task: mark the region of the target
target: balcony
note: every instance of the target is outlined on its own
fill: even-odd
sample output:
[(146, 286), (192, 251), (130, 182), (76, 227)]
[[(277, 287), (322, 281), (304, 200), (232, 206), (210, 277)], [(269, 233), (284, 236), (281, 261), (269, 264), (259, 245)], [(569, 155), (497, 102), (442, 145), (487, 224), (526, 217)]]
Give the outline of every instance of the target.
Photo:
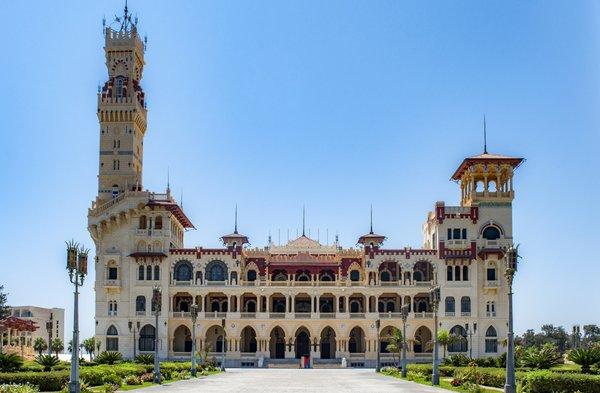
[(381, 312), (383, 313), (379, 313), (379, 318), (382, 319), (397, 319), (402, 317), (402, 313), (398, 312)]
[(415, 286), (422, 287), (430, 287), (434, 284), (433, 283), (432, 281), (416, 281), (414, 282)]
[(461, 311), (461, 317), (469, 317), (471, 316), (471, 312), (469, 311)]
[(223, 286), (227, 285), (227, 281), (226, 280), (224, 281), (205, 281), (205, 285), (208, 286)]
[(445, 314), (446, 317), (453, 317), (455, 316), (455, 312), (453, 311), (446, 311)]
[(240, 313), (240, 318), (243, 319), (255, 319), (256, 317), (256, 313), (254, 312), (244, 312)]
[(433, 312), (415, 312), (414, 314), (414, 318), (417, 319), (429, 319), (433, 318)]
[(400, 283), (397, 281), (380, 281), (380, 286), (387, 286), (385, 287), (394, 286), (400, 286)]
[(108, 312), (108, 316), (117, 316), (117, 311), (115, 310), (109, 310)]
[(144, 310), (140, 310), (136, 311), (136, 316), (146, 316), (146, 311)]
[(365, 317), (365, 313), (349, 313), (350, 320), (351, 319), (364, 319)]
[(222, 319), (227, 317), (227, 312), (218, 312), (214, 311), (216, 312), (206, 312), (205, 315), (205, 319)]
[(182, 281), (173, 279), (172, 281), (172, 285), (177, 286), (190, 286), (194, 283), (193, 282), (192, 280), (186, 280)]
[(446, 241), (445, 246), (446, 248), (451, 249), (455, 249), (462, 250), (466, 249), (470, 247), (470, 241), (469, 241), (465, 239), (451, 239)]
[(284, 313), (278, 313), (273, 312), (269, 313), (269, 318), (272, 319), (285, 319), (286, 314)]
[(191, 313), (189, 312), (177, 311), (173, 311), (172, 313), (172, 317), (175, 318), (191, 318)]
[(485, 248), (491, 248), (491, 249), (500, 247), (500, 239), (491, 240), (485, 239), (484, 240), (484, 244)]
[(169, 237), (171, 236), (171, 232), (170, 230), (162, 229), (135, 229), (135, 235), (138, 236), (164, 237)]
[(323, 312), (319, 314), (319, 318), (322, 319), (334, 319), (336, 318), (336, 314), (334, 313), (327, 313)]
[(486, 280), (484, 284), (484, 287), (489, 288), (498, 288), (499, 286), (499, 281), (497, 280)]
[(107, 288), (117, 288), (121, 287), (121, 284), (120, 279), (105, 279), (104, 283), (104, 287)]
[(487, 311), (486, 313), (486, 317), (491, 318), (497, 317), (496, 316), (496, 312), (494, 311)]
[(298, 319), (311, 319), (311, 313), (309, 312), (295, 312), (295, 318)]

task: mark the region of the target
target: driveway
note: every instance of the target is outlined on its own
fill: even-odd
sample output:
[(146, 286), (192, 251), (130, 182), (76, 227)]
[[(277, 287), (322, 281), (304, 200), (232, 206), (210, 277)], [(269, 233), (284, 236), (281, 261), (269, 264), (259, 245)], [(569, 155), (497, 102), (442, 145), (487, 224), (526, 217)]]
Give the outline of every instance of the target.
[(447, 390), (431, 387), (376, 374), (373, 369), (235, 369), (231, 368), (225, 373), (194, 380), (187, 380), (143, 389), (144, 392), (201, 392), (206, 393), (229, 392), (261, 393), (298, 392), (327, 392), (336, 393), (340, 392), (375, 393), (397, 392), (414, 393), (433, 393), (448, 392)]

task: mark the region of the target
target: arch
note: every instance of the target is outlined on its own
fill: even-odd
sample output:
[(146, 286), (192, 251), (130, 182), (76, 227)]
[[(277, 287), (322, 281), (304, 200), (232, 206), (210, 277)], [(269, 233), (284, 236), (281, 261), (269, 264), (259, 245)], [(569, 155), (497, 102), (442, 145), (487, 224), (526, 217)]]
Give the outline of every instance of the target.
[(421, 326), (415, 331), (414, 340), (414, 345), (413, 349), (415, 353), (420, 353), (433, 352), (429, 345), (432, 341), (432, 334), (430, 329), (425, 326)]
[(190, 331), (188, 327), (184, 325), (180, 325), (174, 332), (173, 341), (173, 352), (191, 352), (192, 348), (192, 340)]
[(321, 271), (319, 274), (319, 281), (325, 282), (329, 282), (334, 281), (334, 278), (335, 276), (333, 272), (329, 270), (324, 270), (326, 271)]
[(305, 282), (311, 281), (311, 277), (309, 273), (305, 271), (300, 271), (296, 276), (296, 281)]
[(241, 352), (246, 353), (256, 353), (257, 349), (257, 345), (256, 334), (255, 330), (251, 326), (247, 326), (241, 331), (240, 340), (240, 346)]
[(153, 269), (151, 265), (147, 265), (146, 268), (146, 280), (150, 281), (152, 278)]
[(469, 266), (465, 265), (462, 268), (462, 280), (465, 281), (469, 281)]
[(119, 350), (118, 345), (118, 332), (115, 326), (114, 325), (110, 325), (106, 333), (106, 350), (109, 351), (117, 351)]
[(433, 279), (433, 265), (428, 261), (421, 260), (415, 263), (413, 273), (413, 277), (415, 281), (419, 281), (423, 282), (432, 281)]
[(455, 340), (448, 345), (448, 352), (467, 352), (468, 348), (467, 331), (462, 325), (456, 325), (450, 330), (450, 334), (455, 337)]
[(310, 338), (310, 331), (306, 327), (302, 326), (296, 330), (295, 339), (295, 357), (299, 360), (302, 356), (306, 356), (310, 355), (310, 345), (311, 347)]
[(379, 336), (380, 348), (380, 352), (383, 353), (387, 353), (391, 352), (387, 348), (389, 344), (393, 342), (394, 335), (396, 332), (397, 327), (391, 326), (393, 325), (389, 325), (381, 329)]
[(205, 337), (205, 346), (209, 352), (215, 352), (219, 353), (223, 351), (223, 349), (227, 350), (226, 340), (224, 348), (224, 336), (225, 338), (223, 327), (219, 325), (213, 325), (207, 329)]
[(489, 326), (487, 330), (486, 329), (485, 340), (485, 352), (488, 353), (494, 353), (498, 352), (498, 342), (497, 333), (496, 329), (492, 326)]
[(154, 268), (154, 280), (158, 281), (159, 279), (160, 281), (160, 267), (159, 265), (155, 265)]
[(482, 238), (489, 240), (496, 240), (500, 238), (501, 236), (501, 230), (495, 225), (490, 224), (490, 225), (485, 226), (482, 230), (481, 234)]
[(206, 281), (226, 281), (228, 276), (228, 272), (227, 265), (223, 261), (217, 260), (213, 260), (207, 264), (205, 271)]
[(279, 326), (275, 326), (271, 331), (269, 344), (270, 358), (275, 359), (285, 359), (285, 348), (286, 344), (285, 339), (285, 333), (283, 329)]
[(146, 312), (146, 300), (145, 296), (141, 295), (140, 295), (136, 297), (136, 312)]
[(445, 312), (448, 313), (455, 313), (455, 298), (451, 296), (449, 296), (445, 298)]
[(336, 358), (336, 334), (333, 328), (327, 326), (322, 329), (320, 336), (320, 349), (321, 359), (332, 359)]
[(462, 297), (461, 298), (461, 313), (470, 313), (471, 311), (471, 300), (469, 296), (464, 296)]
[(458, 266), (458, 265), (454, 267), (454, 280), (457, 281), (461, 281), (461, 266)]
[(180, 260), (175, 264), (174, 269), (174, 273), (173, 278), (177, 281), (191, 281), (193, 273), (193, 267), (190, 261), (186, 260)]
[(155, 345), (155, 337), (156, 331), (155, 327), (150, 324), (146, 324), (141, 328), (139, 335), (138, 343), (138, 347), (140, 351), (154, 351)]
[(389, 270), (385, 269), (380, 272), (380, 281), (384, 282), (388, 282), (392, 281), (392, 274)]
[(272, 280), (281, 282), (282, 281), (287, 281), (288, 279), (287, 273), (284, 271), (274, 271), (272, 274)]
[(137, 243), (137, 251), (140, 252), (147, 252), (147, 245), (145, 241), (141, 240)]
[(446, 280), (449, 281), (453, 281), (453, 275), (454, 277), (453, 271), (453, 267), (451, 266), (447, 266), (447, 275)]
[(365, 334), (362, 328), (357, 326), (350, 331), (348, 343), (348, 348), (350, 353), (365, 353)]
[(145, 270), (144, 265), (140, 265), (138, 268), (138, 280), (143, 281), (145, 277)]
[(163, 226), (163, 220), (161, 215), (157, 215), (154, 222), (154, 229), (161, 230)]

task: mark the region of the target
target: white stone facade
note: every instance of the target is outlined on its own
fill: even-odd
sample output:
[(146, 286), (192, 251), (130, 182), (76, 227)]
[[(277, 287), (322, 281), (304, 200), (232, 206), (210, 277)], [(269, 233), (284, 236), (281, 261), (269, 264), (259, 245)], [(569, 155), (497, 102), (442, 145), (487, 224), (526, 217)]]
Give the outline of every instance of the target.
[[(106, 55), (109, 79), (99, 96), (100, 146), (99, 191), (88, 213), (89, 230), (96, 246), (96, 336), (102, 343), (102, 350), (118, 350), (126, 357), (153, 351), (155, 327), (158, 333), (158, 351), (161, 359), (190, 357), (192, 324), (189, 311), (192, 302), (200, 306), (195, 331), (198, 351), (209, 351), (219, 360), (225, 323), (226, 361), (229, 365), (257, 366), (261, 357), (265, 363), (292, 362), (301, 355), (311, 355), (314, 362), (340, 362), (343, 357), (353, 366), (372, 366), (376, 360), (378, 335), (384, 342), (391, 327), (403, 328), (399, 309), (406, 303), (410, 308), (407, 324), (408, 357), (412, 361), (430, 361), (430, 344), (434, 328), (434, 318), (428, 292), (433, 285), (440, 285), (439, 326), (465, 338), (448, 350), (476, 357), (496, 356), (505, 351), (501, 343), (507, 334), (507, 285), (504, 276), (506, 251), (512, 244), (513, 171), (523, 159), (488, 154), (467, 158), (453, 175), (461, 190), (461, 206), (448, 206), (438, 201), (423, 226), (423, 248), (383, 248), (385, 237), (372, 232), (359, 238), (360, 248), (341, 248), (337, 243), (325, 246), (303, 235), (283, 246), (270, 245), (260, 249), (245, 248), (248, 238), (237, 231), (223, 238), (224, 248), (184, 247), (184, 231), (194, 227), (170, 193), (158, 194), (143, 190), (141, 148), (146, 126), (146, 116), (140, 84), (144, 50), (135, 27), (118, 32), (106, 28)], [(152, 290), (156, 285), (162, 289), (162, 310), (156, 327), (151, 310)], [(391, 361), (391, 355), (383, 353), (383, 362)]]
[[(43, 338), (48, 343), (49, 335), (51, 340), (58, 338), (64, 343), (64, 309), (60, 308), (46, 308), (34, 306), (11, 306), (11, 315), (15, 317), (34, 322), (38, 329), (28, 334), (33, 342), (39, 337)], [(50, 335), (48, 334), (46, 322), (52, 322), (52, 327)]]

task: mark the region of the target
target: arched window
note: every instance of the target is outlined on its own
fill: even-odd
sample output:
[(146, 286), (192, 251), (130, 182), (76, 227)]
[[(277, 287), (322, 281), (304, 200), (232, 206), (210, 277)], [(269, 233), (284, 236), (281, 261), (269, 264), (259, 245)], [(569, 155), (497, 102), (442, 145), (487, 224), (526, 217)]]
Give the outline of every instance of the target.
[(154, 268), (154, 280), (160, 280), (160, 267), (157, 265), (155, 265)]
[(141, 296), (137, 296), (136, 301), (136, 312), (144, 312), (145, 314), (146, 308), (146, 300), (145, 296), (139, 295)]
[(227, 267), (224, 262), (218, 260), (214, 260), (209, 263), (206, 268), (206, 281), (226, 281), (228, 276)]
[(177, 281), (191, 281), (193, 276), (193, 268), (190, 262), (186, 260), (181, 261), (177, 262), (174, 268), (174, 279)]
[(485, 352), (488, 353), (494, 353), (498, 352), (498, 344), (497, 333), (496, 329), (492, 326), (491, 326), (487, 329), (486, 333), (485, 346)]
[(380, 280), (383, 282), (387, 282), (391, 281), (391, 275), (389, 271), (385, 270), (380, 272)]
[(461, 280), (461, 267), (459, 266), (455, 266), (455, 271), (454, 273), (456, 282)]
[(139, 217), (139, 229), (147, 229), (147, 219), (145, 215), (143, 215)]
[(469, 279), (469, 267), (465, 265), (465, 266), (462, 267), (462, 277), (463, 281), (468, 281)]
[(486, 304), (486, 316), (489, 317), (495, 317), (496, 315), (496, 311), (495, 302), (493, 301), (488, 301)]
[(249, 270), (247, 273), (247, 280), (251, 282), (252, 282), (256, 281), (257, 275), (256, 271), (254, 270)]
[(155, 328), (151, 325), (147, 324), (140, 331), (138, 346), (140, 351), (154, 351), (155, 339)]
[(144, 272), (145, 270), (143, 265), (140, 265), (138, 268), (138, 280), (144, 280)]
[(117, 98), (121, 98), (124, 97), (124, 93), (125, 91), (124, 86), (125, 82), (125, 78), (121, 76), (119, 76), (115, 78), (115, 93)]
[(352, 270), (350, 273), (350, 279), (353, 283), (354, 282), (360, 281), (360, 272), (357, 270)]
[(448, 352), (468, 352), (468, 346), (467, 333), (464, 327), (456, 325), (450, 330), (450, 334), (456, 338), (452, 343), (448, 345)]
[(300, 272), (296, 277), (296, 281), (306, 282), (311, 280), (310, 275), (305, 272)]
[(466, 296), (463, 296), (461, 299), (461, 313), (470, 313), (471, 311), (471, 301), (470, 297)]
[(497, 227), (493, 226), (488, 226), (483, 230), (482, 235), (483, 238), (489, 240), (494, 240), (499, 239), (501, 235), (500, 231)]
[(445, 298), (445, 312), (454, 314), (455, 312), (455, 301), (454, 297), (450, 296)]
[(152, 280), (152, 267), (151, 265), (147, 265), (146, 270), (146, 280)]
[(112, 325), (107, 329), (106, 338), (106, 351), (117, 351), (119, 350), (118, 345), (118, 334), (117, 330), (114, 325)]
[(447, 281), (453, 281), (453, 270), (452, 266), (447, 266)]
[(282, 272), (276, 272), (278, 273), (274, 273), (273, 277), (273, 281), (287, 281), (287, 277), (286, 273)]
[(155, 218), (154, 227), (154, 228), (158, 230), (162, 229), (163, 219), (162, 221), (162, 216), (158, 216)]

